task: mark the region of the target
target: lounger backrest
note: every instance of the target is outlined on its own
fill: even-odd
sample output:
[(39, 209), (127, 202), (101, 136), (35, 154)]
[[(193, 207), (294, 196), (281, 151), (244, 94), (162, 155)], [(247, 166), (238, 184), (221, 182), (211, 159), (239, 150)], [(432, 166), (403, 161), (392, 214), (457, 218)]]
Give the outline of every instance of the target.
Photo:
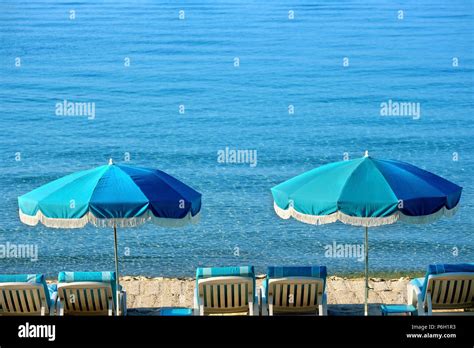
[(64, 314), (77, 315), (112, 315), (114, 310), (114, 305), (111, 286), (109, 284), (98, 282), (75, 282), (73, 283), (66, 283), (58, 284), (58, 299), (63, 307)]
[(58, 298), (65, 314), (80, 315), (112, 315), (115, 308), (116, 298), (115, 287), (116, 289), (116, 281), (115, 272), (60, 272), (58, 276)]
[(268, 283), (268, 298), (269, 304), (273, 304), (273, 312), (312, 312), (317, 310), (319, 305), (322, 303), (322, 298), (324, 291), (324, 282), (322, 279), (318, 279), (306, 277), (286, 277), (288, 278), (270, 279)]
[(474, 263), (464, 263), (460, 264), (435, 264), (429, 265), (427, 271), (423, 285), (421, 289), (425, 304), (429, 293), (433, 309), (446, 309), (467, 308), (472, 307), (472, 293), (473, 289)]
[(446, 273), (442, 274), (429, 276), (426, 292), (431, 296), (432, 309), (448, 309), (469, 308), (474, 307), (474, 273)]
[(254, 295), (253, 284), (253, 279), (248, 277), (232, 276), (225, 276), (198, 280), (198, 286), (199, 292), (203, 299), (204, 309), (205, 313), (230, 313), (249, 312), (249, 302), (253, 302)]
[(49, 309), (43, 287), (41, 284), (33, 284), (25, 282), (26, 283), (0, 283), (0, 315), (45, 315), (49, 313)]
[(255, 293), (255, 277), (253, 265), (243, 267), (226, 267), (204, 268), (197, 268), (196, 281), (197, 294), (202, 300), (205, 314), (222, 313), (233, 313), (248, 312), (252, 310), (249, 303), (254, 303)]
[(0, 275), (0, 315), (13, 315), (17, 316), (26, 315), (48, 315), (50, 310), (49, 305), (50, 301), (46, 283), (43, 274), (25, 274), (23, 275)]
[(327, 271), (325, 266), (289, 266), (277, 267), (273, 266), (268, 268), (267, 277), (264, 282), (264, 288), (266, 293), (268, 304), (273, 306), (273, 312), (313, 312), (318, 310), (318, 306), (322, 304), (322, 298), (325, 290), (325, 286)]

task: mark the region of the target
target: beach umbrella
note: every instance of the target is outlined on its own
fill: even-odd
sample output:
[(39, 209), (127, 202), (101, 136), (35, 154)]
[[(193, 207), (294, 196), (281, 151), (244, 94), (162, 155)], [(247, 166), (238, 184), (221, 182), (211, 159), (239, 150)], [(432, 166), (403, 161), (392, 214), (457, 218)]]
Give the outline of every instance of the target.
[(444, 215), (451, 216), (456, 212), (461, 195), (462, 187), (429, 172), (407, 163), (393, 160), (383, 160), (370, 157), (366, 150), (365, 157), (327, 164), (297, 176), (276, 186), (271, 189), (274, 201), (274, 208), (278, 216), (284, 219), (294, 218), (305, 223), (318, 225), (340, 221), (346, 224), (365, 227), (365, 300), (364, 313), (368, 315), (368, 228), (394, 223), (400, 220), (409, 223), (428, 223)]
[[(201, 207), (201, 194), (185, 184), (160, 170), (134, 167), (122, 165), (115, 165), (110, 159), (109, 164), (71, 174), (44, 185), (18, 198), (20, 219), (23, 223), (33, 226), (40, 222), (48, 227), (57, 228), (81, 228), (89, 223), (97, 227), (106, 227), (113, 228), (114, 236), (115, 265), (117, 288), (119, 290), (119, 278), (117, 240), (117, 227), (133, 227), (138, 226), (148, 221), (164, 226), (180, 226), (197, 221)], [(119, 296), (117, 296), (117, 313), (119, 306)]]

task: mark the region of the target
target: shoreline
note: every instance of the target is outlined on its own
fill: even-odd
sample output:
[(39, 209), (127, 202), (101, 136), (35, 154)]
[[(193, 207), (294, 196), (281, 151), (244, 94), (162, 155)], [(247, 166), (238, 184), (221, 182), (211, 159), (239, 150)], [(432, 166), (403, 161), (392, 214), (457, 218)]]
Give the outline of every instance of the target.
[[(369, 272), (369, 279), (371, 278), (385, 280), (389, 280), (403, 278), (411, 278), (409, 279), (424, 277), (426, 273), (426, 270), (420, 271), (414, 271), (399, 271), (395, 272), (383, 271), (379, 271)], [(173, 279), (184, 280), (195, 279), (195, 274), (189, 275), (155, 275), (133, 274), (124, 274), (120, 273), (120, 279), (131, 278), (138, 278), (153, 279), (160, 278)], [(350, 272), (346, 273), (343, 272), (339, 273), (328, 273), (327, 278), (334, 277), (346, 279), (361, 279), (365, 277), (364, 272)], [(256, 279), (262, 279), (267, 275), (264, 273), (256, 273)], [(46, 277), (47, 281), (51, 281), (52, 282), (57, 281), (57, 276), (53, 277)]]
[[(425, 277), (426, 271), (421, 272), (417, 271), (398, 271), (396, 272), (369, 272), (369, 279), (380, 281), (393, 280), (404, 278), (411, 279)], [(146, 279), (164, 279), (187, 280), (195, 280), (195, 276), (180, 276), (158, 275), (129, 274), (120, 274), (120, 282), (123, 279), (135, 278)], [(351, 273), (340, 273), (328, 274), (327, 277), (328, 279), (332, 277), (351, 280), (360, 280), (365, 279), (365, 274), (362, 272), (353, 272)], [(261, 279), (265, 278), (266, 274), (264, 273), (256, 273), (256, 279)], [(55, 277), (46, 277), (47, 282), (53, 282), (57, 281), (57, 276)]]

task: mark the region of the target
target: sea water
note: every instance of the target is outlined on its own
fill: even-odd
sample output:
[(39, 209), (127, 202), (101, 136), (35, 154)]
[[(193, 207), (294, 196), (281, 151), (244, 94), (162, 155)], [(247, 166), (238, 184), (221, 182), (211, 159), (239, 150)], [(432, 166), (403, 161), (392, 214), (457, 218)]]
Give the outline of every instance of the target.
[[(49, 229), (43, 226), (29, 227), (19, 222), (17, 196), (69, 173), (105, 164), (112, 157), (115, 162), (162, 169), (202, 193), (202, 218), (198, 225), (172, 230), (152, 225), (118, 231), (121, 274), (140, 274), (152, 276), (192, 276), (197, 266), (254, 265), (259, 273), (269, 265), (326, 264), (330, 274), (362, 273), (365, 265), (359, 255), (342, 257), (327, 252), (329, 245), (361, 246), (364, 240), (364, 229), (338, 223), (316, 226), (276, 217), (269, 188), (296, 175), (329, 162), (361, 157), (366, 149), (375, 158), (403, 160), (447, 178), (464, 188), (458, 214), (428, 225), (397, 224), (369, 229), (369, 260), (371, 272), (423, 272), (429, 263), (474, 262), (474, 207), (473, 184), (474, 169), (473, 84), (474, 53), (472, 1), (421, 1), (400, 3), (393, 1), (179, 1), (1, 1), (0, 8), (0, 244), (37, 249), (37, 257), (10, 254), (0, 259), (0, 273), (44, 273), (53, 277), (61, 270), (113, 270), (113, 230), (90, 227), (74, 230)], [(254, 165), (249, 161), (219, 160), (219, 155), (235, 149), (255, 155)]]

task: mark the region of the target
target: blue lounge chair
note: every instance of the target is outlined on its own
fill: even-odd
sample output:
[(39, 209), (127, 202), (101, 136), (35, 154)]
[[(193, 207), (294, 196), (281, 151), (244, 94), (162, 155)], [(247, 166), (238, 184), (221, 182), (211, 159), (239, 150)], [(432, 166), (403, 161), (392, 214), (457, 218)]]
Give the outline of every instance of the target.
[(205, 268), (198, 268), (196, 274), (196, 282), (194, 298), (194, 315), (223, 314), (239, 314), (258, 315), (258, 300), (256, 294), (255, 275), (253, 266), (247, 266), (243, 267), (227, 267)]
[(48, 285), (43, 274), (20, 274), (16, 275), (0, 275), (0, 315), (13, 315), (17, 316), (32, 315), (54, 315), (55, 304), (57, 296), (57, 291), (56, 284), (52, 284)]
[(260, 300), (262, 315), (287, 314), (312, 314), (327, 315), (327, 296), (325, 292), (325, 287), (327, 271), (325, 266), (316, 266), (298, 267), (291, 266), (287, 267), (268, 267), (267, 276), (260, 291)]
[(429, 265), (427, 272), (424, 278), (417, 278), (410, 281), (407, 287), (408, 304), (416, 307), (418, 311), (418, 315), (432, 315), (434, 310), (472, 309), (474, 306), (474, 264), (441, 264)]
[(58, 284), (57, 288), (58, 292), (57, 309), (58, 315), (112, 315), (116, 314), (116, 296), (120, 296), (121, 309), (119, 307), (119, 314), (126, 315), (126, 292), (122, 288), (118, 293), (116, 290), (116, 277), (115, 272), (60, 272), (58, 276)]

